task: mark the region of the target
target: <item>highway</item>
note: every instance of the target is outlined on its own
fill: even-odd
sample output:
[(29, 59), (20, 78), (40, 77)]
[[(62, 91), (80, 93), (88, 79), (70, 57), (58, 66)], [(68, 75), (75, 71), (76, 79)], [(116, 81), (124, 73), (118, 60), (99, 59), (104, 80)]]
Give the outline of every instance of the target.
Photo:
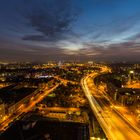
[[(106, 135), (109, 140), (140, 140), (140, 131), (134, 126), (129, 123), (122, 115), (117, 112), (114, 106), (109, 100), (109, 99), (106, 95), (101, 92), (99, 92), (95, 85), (93, 81), (95, 77), (99, 75), (99, 73), (93, 73), (88, 75), (81, 80), (81, 84), (87, 98), (89, 102), (91, 108), (93, 112), (99, 123)], [(101, 71), (103, 73), (107, 70), (105, 69)]]
[(21, 115), (32, 110), (36, 104), (43, 100), (43, 98), (44, 98), (51, 92), (56, 89), (59, 85), (58, 83), (57, 85), (56, 85), (50, 89), (49, 90), (46, 88), (45, 87), (44, 92), (40, 93), (40, 92), (31, 98), (30, 99), (29, 103), (27, 105), (23, 104), (21, 104), (20, 110), (19, 108), (16, 112), (15, 110), (15, 113), (6, 118), (5, 121), (3, 121), (0, 125), (0, 131), (4, 131), (8, 128), (10, 123), (11, 123)]
[[(35, 94), (31, 95), (28, 99), (28, 97), (24, 99), (25, 104), (24, 102), (23, 104), (23, 100), (19, 105), (19, 107), (14, 113), (14, 114), (9, 115), (11, 116), (6, 116), (4, 121), (0, 124), (0, 132), (2, 132), (6, 130), (10, 125), (11, 124), (17, 119), (18, 119), (19, 116), (22, 116), (22, 114), (26, 113), (32, 110), (36, 104), (43, 100), (43, 98), (44, 98), (51, 92), (59, 86), (59, 84), (58, 84), (52, 88), (48, 90), (47, 86), (45, 89), (44, 88), (42, 93), (38, 92), (40, 91), (38, 90), (37, 94)], [(60, 80), (61, 82), (62, 83), (67, 84), (67, 82), (73, 82), (71, 81), (67, 81), (69, 80), (62, 79), (59, 77), (55, 77), (55, 78)]]

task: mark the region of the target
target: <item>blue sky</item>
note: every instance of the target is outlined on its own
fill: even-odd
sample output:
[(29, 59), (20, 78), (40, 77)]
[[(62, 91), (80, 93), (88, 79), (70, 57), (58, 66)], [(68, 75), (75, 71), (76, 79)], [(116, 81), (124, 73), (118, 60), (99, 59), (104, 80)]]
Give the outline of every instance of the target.
[(13, 61), (40, 61), (45, 62), (48, 60), (93, 60), (99, 60), (126, 61), (139, 61), (140, 51), (140, 0), (0, 0), (0, 60)]

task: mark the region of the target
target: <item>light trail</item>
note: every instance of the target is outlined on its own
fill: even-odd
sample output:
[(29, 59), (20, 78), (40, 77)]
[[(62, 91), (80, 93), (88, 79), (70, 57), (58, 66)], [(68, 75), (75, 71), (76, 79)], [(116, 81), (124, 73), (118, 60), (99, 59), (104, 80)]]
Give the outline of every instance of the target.
[(16, 115), (13, 115), (13, 114), (8, 117), (7, 118), (7, 119), (0, 124), (0, 131), (4, 131), (10, 126), (8, 125), (14, 121), (14, 119), (16, 119), (22, 114), (28, 112), (32, 110), (36, 104), (43, 100), (49, 93), (56, 89), (59, 85), (58, 83), (57, 85), (56, 85), (52, 88), (46, 91), (46, 90), (42, 93), (38, 93), (34, 98), (36, 99), (33, 100), (32, 96), (31, 99), (32, 99), (28, 104), (28, 106), (26, 105), (21, 104), (22, 108), (23, 109), (17, 110), (15, 112)]
[[(98, 73), (92, 73), (81, 80), (81, 84), (87, 98), (89, 102), (91, 108), (94, 114), (106, 135), (109, 140), (140, 140), (140, 133), (138, 129), (127, 122), (127, 120), (115, 111), (113, 107), (112, 109), (112, 105), (108, 98), (102, 93), (97, 91), (99, 90), (97, 89), (93, 82), (92, 83), (89, 81), (93, 81), (94, 78), (100, 74)], [(105, 73), (107, 70), (107, 68), (103, 68), (105, 69), (102, 69), (101, 73)], [(106, 111), (108, 111), (109, 115), (108, 116)], [(91, 87), (92, 84), (92, 89)], [(106, 117), (107, 116), (109, 117)]]

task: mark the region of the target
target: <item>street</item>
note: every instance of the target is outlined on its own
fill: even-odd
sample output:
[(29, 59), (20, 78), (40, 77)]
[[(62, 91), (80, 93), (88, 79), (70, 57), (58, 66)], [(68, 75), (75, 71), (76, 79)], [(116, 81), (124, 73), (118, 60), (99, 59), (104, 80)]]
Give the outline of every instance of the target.
[(48, 90), (46, 89), (43, 91), (45, 92), (39, 93), (31, 98), (29, 103), (27, 104), (29, 105), (25, 105), (21, 104), (21, 106), (20, 110), (18, 110), (13, 114), (6, 118), (5, 121), (3, 121), (0, 125), (0, 131), (4, 131), (9, 127), (8, 125), (12, 123), (16, 118), (17, 120), (19, 116), (32, 110), (36, 104), (40, 102), (44, 98), (51, 92), (57, 88), (59, 84), (56, 85), (52, 88)]
[[(89, 102), (90, 106), (98, 121), (106, 135), (109, 140), (140, 140), (140, 131), (136, 127), (129, 124), (127, 120), (125, 120), (125, 118), (116, 111), (115, 110), (113, 106), (110, 102), (108, 98), (100, 92), (99, 93), (93, 82), (93, 80), (97, 75), (98, 77), (99, 73), (92, 73), (81, 80), (81, 83), (86, 96)], [(107, 71), (105, 69), (101, 71), (103, 72)]]

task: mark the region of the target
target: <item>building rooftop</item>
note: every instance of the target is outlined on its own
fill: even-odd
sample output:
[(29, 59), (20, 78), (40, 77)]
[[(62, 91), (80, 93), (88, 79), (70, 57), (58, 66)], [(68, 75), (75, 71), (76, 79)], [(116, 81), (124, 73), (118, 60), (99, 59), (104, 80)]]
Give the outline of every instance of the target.
[(35, 91), (36, 88), (24, 88), (26, 87), (15, 88), (15, 85), (10, 85), (12, 86), (5, 87), (1, 89), (0, 90), (0, 100), (1, 98), (3, 102), (7, 104), (13, 103), (14, 102), (15, 103), (22, 99), (34, 91)]
[(140, 89), (136, 89), (135, 87), (135, 89), (131, 88), (120, 88), (118, 89), (118, 93), (119, 93), (123, 95), (129, 95), (127, 96), (131, 95), (131, 96), (135, 95), (139, 96), (140, 94)]
[(12, 126), (3, 133), (0, 137), (0, 139), (5, 140), (11, 140), (11, 138), (14, 138), (14, 140), (83, 140), (89, 140), (89, 124), (87, 123), (69, 122), (64, 122), (60, 121), (57, 119), (49, 119), (38, 114), (31, 113), (31, 115), (28, 114), (25, 118), (20, 121), (18, 121)]

